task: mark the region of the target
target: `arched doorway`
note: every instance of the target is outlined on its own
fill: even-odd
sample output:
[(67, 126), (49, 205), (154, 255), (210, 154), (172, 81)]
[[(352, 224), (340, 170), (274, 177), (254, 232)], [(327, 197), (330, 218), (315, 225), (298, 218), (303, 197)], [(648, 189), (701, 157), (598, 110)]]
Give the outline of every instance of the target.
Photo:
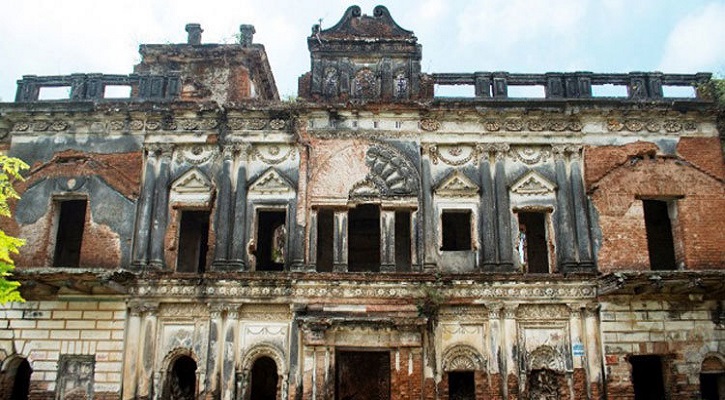
[(10, 367), (8, 371), (11, 373), (7, 378), (12, 380), (12, 389), (10, 399), (13, 400), (26, 400), (28, 399), (30, 384), (30, 378), (32, 370), (28, 361), (24, 358), (17, 358)]
[(276, 363), (270, 357), (264, 356), (259, 358), (254, 362), (251, 373), (251, 381), (250, 400), (276, 400), (277, 398), (278, 375)]
[(725, 365), (720, 356), (711, 355), (704, 359), (701, 367), (700, 384), (701, 398), (704, 400), (720, 400), (725, 394)]
[(165, 399), (172, 400), (194, 400), (196, 393), (196, 374), (197, 364), (190, 356), (182, 355), (174, 361), (167, 377), (166, 392)]

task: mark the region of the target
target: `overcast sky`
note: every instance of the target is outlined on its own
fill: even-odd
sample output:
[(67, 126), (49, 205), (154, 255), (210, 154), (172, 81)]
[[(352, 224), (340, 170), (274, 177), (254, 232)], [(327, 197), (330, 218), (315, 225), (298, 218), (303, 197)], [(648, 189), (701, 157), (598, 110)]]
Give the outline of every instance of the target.
[(309, 70), (309, 54), (305, 43), (312, 25), (322, 18), (323, 29), (335, 25), (349, 5), (358, 4), (364, 14), (371, 14), (375, 5), (385, 4), (399, 25), (414, 32), (423, 46), (423, 72), (463, 72), (486, 71), (535, 72), (583, 70), (597, 72), (661, 71), (690, 73), (705, 71), (725, 75), (725, 0), (416, 0), (375, 1), (291, 0), (4, 0), (0, 17), (0, 100), (14, 101), (17, 79), (26, 74), (47, 75), (64, 75), (78, 72), (129, 73), (139, 60), (138, 47), (140, 43), (181, 43), (186, 41), (185, 23), (196, 22), (203, 26), (203, 43), (232, 42), (240, 24), (250, 23), (256, 26), (255, 42), (265, 45), (281, 97), (296, 95), (298, 76)]

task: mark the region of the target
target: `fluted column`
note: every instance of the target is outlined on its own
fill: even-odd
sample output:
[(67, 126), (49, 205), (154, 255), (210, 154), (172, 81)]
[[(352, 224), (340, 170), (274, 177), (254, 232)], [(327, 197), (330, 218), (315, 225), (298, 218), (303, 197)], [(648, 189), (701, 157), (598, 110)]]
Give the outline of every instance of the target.
[(156, 180), (156, 167), (158, 154), (156, 148), (145, 149), (146, 155), (146, 165), (143, 178), (143, 183), (142, 192), (139, 201), (136, 234), (134, 245), (134, 258), (133, 263), (138, 267), (144, 267), (148, 264), (149, 256), (149, 242), (152, 219)]
[(494, 166), (495, 176), (494, 184), (495, 190), (495, 212), (497, 216), (497, 223), (499, 266), (499, 271), (513, 271), (513, 248), (511, 226), (511, 215), (509, 193), (505, 170), (505, 159), (509, 149), (509, 145), (505, 144), (497, 144), (495, 147), (495, 162)]
[(489, 372), (494, 380), (496, 375), (501, 381), (499, 387), (501, 391), (500, 398), (505, 399), (507, 395), (506, 378), (506, 365), (504, 357), (498, 357), (505, 345), (505, 332), (503, 332), (502, 313), (502, 306), (499, 302), (493, 304), (487, 305), (489, 312), (488, 334), (491, 358), (488, 366)]
[(566, 150), (564, 146), (554, 146), (553, 151), (555, 162), (555, 171), (557, 184), (558, 188), (556, 196), (557, 232), (557, 255), (560, 272), (566, 272), (568, 269), (576, 266), (575, 253), (576, 242), (575, 241), (569, 180), (568, 178), (566, 160)]
[(172, 146), (165, 146), (161, 151), (159, 160), (157, 181), (155, 187), (154, 203), (151, 236), (151, 251), (149, 267), (160, 268), (164, 267), (164, 241), (167, 225), (170, 170), (170, 164), (173, 148)]
[(581, 146), (572, 146), (570, 149), (570, 174), (574, 211), (580, 268), (593, 268), (594, 264), (592, 255), (591, 242), (589, 227), (589, 215), (582, 173), (581, 160)]
[(122, 394), (122, 399), (125, 400), (135, 399), (137, 395), (137, 384), (139, 365), (139, 355), (141, 347), (141, 310), (139, 304), (135, 303), (129, 305), (127, 310), (128, 314), (125, 338), (125, 347), (123, 373)]
[(599, 399), (604, 398), (603, 377), (603, 357), (601, 352), (600, 321), (600, 305), (596, 303), (586, 305), (588, 306), (584, 308), (584, 320), (586, 355), (587, 359), (588, 389), (591, 399)]
[(496, 232), (496, 214), (494, 213), (495, 201), (491, 171), (491, 165), (488, 149), (483, 148), (478, 150), (482, 153), (479, 166), (480, 192), (480, 200), (481, 208), (479, 214), (479, 241), (482, 247), (480, 253), (480, 259), (479, 264), (484, 271), (492, 272), (496, 270), (496, 255), (497, 251)]
[[(582, 334), (582, 306), (575, 304), (570, 306), (570, 319), (569, 323), (570, 337), (570, 343), (572, 347), (572, 364), (574, 375), (574, 381), (576, 381), (577, 375), (583, 373), (584, 367), (583, 354), (579, 353), (584, 345)], [(589, 397), (586, 392), (582, 393), (581, 391), (582, 387), (575, 387), (571, 385), (570, 390), (572, 391), (571, 398), (578, 399), (585, 399)], [(585, 375), (583, 378), (586, 379)]]
[(227, 262), (229, 258), (230, 248), (231, 224), (234, 207), (232, 187), (232, 179), (234, 156), (236, 151), (234, 146), (225, 146), (223, 150), (223, 156), (222, 167), (219, 173), (218, 182), (218, 188), (217, 205), (215, 221), (215, 235), (216, 239), (215, 254), (213, 265), (213, 269), (227, 269)]

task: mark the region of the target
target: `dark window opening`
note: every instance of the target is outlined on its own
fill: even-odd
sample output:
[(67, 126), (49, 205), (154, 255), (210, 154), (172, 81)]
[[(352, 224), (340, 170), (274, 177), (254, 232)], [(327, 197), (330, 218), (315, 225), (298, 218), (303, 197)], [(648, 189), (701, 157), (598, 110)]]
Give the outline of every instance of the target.
[(519, 226), (519, 251), (522, 263), (525, 267), (527, 273), (549, 273), (549, 258), (547, 241), (546, 236), (546, 217), (545, 213), (539, 212), (518, 212)]
[(281, 271), (284, 269), (285, 257), (286, 233), (286, 211), (260, 211), (258, 215), (257, 228), (257, 245), (255, 254), (257, 263), (256, 268), (257, 271)]
[(316, 251), (317, 267), (317, 271), (322, 272), (333, 272), (334, 252), (334, 214), (333, 210), (327, 209), (319, 209), (317, 215), (317, 247)]
[(204, 273), (206, 266), (208, 247), (209, 221), (210, 211), (181, 211), (179, 234), (177, 268), (177, 272), (194, 273)]
[(721, 394), (725, 395), (725, 373), (700, 373), (700, 384), (701, 400), (721, 400)]
[(395, 211), (395, 257), (396, 267), (398, 271), (409, 271), (411, 266), (411, 211)]
[(454, 371), (452, 372), (448, 372), (448, 386), (449, 400), (475, 400), (475, 394), (474, 371)]
[(669, 217), (668, 208), (668, 202), (655, 200), (643, 200), (644, 211), (650, 266), (652, 270), (676, 270), (676, 263), (672, 225)]
[(192, 400), (196, 398), (196, 376), (197, 364), (190, 356), (181, 356), (174, 362), (168, 378), (167, 387), (167, 396), (164, 396), (165, 399), (184, 400)]
[(471, 211), (465, 210), (455, 210), (453, 211), (443, 211), (441, 218), (442, 220), (442, 251), (463, 251), (472, 249), (471, 240)]
[(380, 241), (381, 237), (380, 220), (380, 211), (378, 205), (360, 205), (355, 208), (350, 210), (348, 214), (348, 247), (348, 271), (353, 272), (379, 272), (380, 268)]
[(642, 355), (640, 356), (630, 356), (629, 361), (632, 366), (632, 379), (634, 390), (635, 400), (660, 400), (665, 398), (662, 358), (656, 355)]
[(257, 400), (275, 400), (277, 396), (276, 396), (278, 380), (277, 367), (275, 362), (270, 357), (261, 357), (254, 362), (251, 374), (251, 395), (250, 399)]
[(86, 215), (87, 202), (84, 198), (83, 200), (67, 200), (58, 202), (60, 209), (57, 228), (57, 233), (55, 245), (54, 264), (55, 267), (78, 267), (80, 262), (80, 254)]
[(28, 361), (23, 359), (17, 367), (13, 381), (12, 393), (10, 399), (13, 400), (26, 400), (28, 399), (30, 383), (30, 378), (32, 370)]
[(390, 378), (391, 374), (390, 365), (390, 353), (382, 351), (371, 351), (367, 352), (357, 351), (341, 351), (336, 353), (336, 385), (335, 400), (364, 399), (386, 400), (390, 399)]

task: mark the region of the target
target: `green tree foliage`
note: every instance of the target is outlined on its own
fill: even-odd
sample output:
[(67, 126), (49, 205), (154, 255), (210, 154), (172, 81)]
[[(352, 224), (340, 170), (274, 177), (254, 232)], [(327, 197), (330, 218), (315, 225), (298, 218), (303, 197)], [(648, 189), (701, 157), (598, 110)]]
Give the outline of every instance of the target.
[[(24, 240), (7, 235), (3, 230), (0, 230), (0, 304), (4, 304), (12, 301), (24, 301), (18, 290), (20, 283), (15, 281), (8, 280), (15, 266), (11, 255), (18, 253), (18, 248), (24, 244)], [(28, 165), (19, 159), (0, 154), (0, 216), (7, 217), (11, 217), (11, 211), (7, 201), (20, 198), (18, 194), (13, 186), (13, 182), (23, 180), (20, 171), (28, 168)]]

